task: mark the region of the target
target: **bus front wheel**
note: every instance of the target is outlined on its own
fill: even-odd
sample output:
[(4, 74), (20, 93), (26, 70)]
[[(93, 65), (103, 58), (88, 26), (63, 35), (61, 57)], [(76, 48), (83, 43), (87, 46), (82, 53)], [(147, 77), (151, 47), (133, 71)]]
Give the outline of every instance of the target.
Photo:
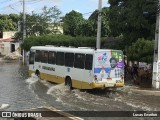
[(67, 77), (65, 83), (65, 84), (70, 90), (74, 89), (72, 87), (72, 82), (70, 77)]
[(39, 70), (36, 70), (35, 73), (36, 76), (40, 78), (40, 74)]

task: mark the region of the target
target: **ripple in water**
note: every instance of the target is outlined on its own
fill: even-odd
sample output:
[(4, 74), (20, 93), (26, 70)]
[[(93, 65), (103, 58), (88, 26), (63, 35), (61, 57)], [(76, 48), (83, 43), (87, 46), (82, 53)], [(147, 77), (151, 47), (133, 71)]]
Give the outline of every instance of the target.
[(31, 88), (31, 85), (37, 82), (39, 79), (33, 72), (31, 76), (31, 77), (27, 79), (26, 78), (26, 82), (29, 84), (29, 88)]
[(0, 110), (2, 110), (6, 109), (11, 105), (7, 104), (3, 104), (0, 106)]
[(49, 94), (53, 96), (55, 96), (55, 92), (57, 96), (58, 95), (66, 95), (69, 91), (69, 90), (64, 84), (63, 82), (62, 84), (60, 84), (53, 86), (48, 89), (47, 94)]

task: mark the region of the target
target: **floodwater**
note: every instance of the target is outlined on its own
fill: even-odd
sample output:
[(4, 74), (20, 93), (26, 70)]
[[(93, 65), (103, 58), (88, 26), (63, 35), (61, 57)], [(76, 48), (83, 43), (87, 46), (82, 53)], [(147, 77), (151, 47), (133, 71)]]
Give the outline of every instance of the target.
[[(1, 111), (19, 111), (28, 110), (34, 108), (42, 107), (49, 108), (53, 107), (59, 110), (66, 111), (123, 111), (160, 111), (160, 97), (156, 96), (136, 94), (129, 91), (129, 87), (124, 88), (116, 91), (108, 90), (97, 90), (83, 91), (76, 89), (71, 91), (63, 84), (55, 84), (42, 80), (38, 79), (34, 74), (32, 77), (28, 77), (28, 67), (22, 65), (16, 61), (11, 62), (7, 61), (2, 61), (4, 62), (0, 62), (0, 101)], [(125, 120), (131, 119), (135, 120), (139, 119), (145, 119), (142, 117), (136, 118), (138, 117), (128, 118), (109, 117), (105, 118), (99, 117), (98, 119), (106, 119), (112, 120), (113, 119), (118, 120), (120, 119)], [(86, 118), (81, 112), (81, 117), (84, 119), (97, 119), (97, 118), (91, 116)], [(144, 120), (156, 119), (159, 120), (155, 117), (153, 118), (149, 117)], [(7, 105), (3, 108), (1, 105)]]

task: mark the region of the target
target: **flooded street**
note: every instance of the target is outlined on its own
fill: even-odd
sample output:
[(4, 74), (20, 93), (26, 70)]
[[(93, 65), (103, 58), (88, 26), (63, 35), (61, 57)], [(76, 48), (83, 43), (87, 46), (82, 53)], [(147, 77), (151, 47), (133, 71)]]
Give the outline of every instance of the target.
[[(117, 91), (109, 91), (103, 90), (93, 91), (83, 91), (76, 89), (71, 91), (63, 84), (55, 84), (48, 82), (44, 80), (39, 80), (36, 76), (28, 77), (28, 67), (20, 65), (18, 62), (0, 62), (0, 105), (4, 104), (8, 104), (8, 108), (1, 108), (1, 110), (10, 111), (18, 111), (27, 110), (32, 108), (45, 107), (45, 108), (49, 107), (53, 107), (60, 110), (65, 111), (160, 111), (160, 96), (147, 95), (137, 94), (133, 93), (127, 89), (127, 87)], [(126, 119), (144, 119), (143, 117), (139, 118), (133, 117), (135, 118), (121, 118), (122, 120)], [(158, 118), (153, 118), (144, 118), (149, 120), (152, 119), (156, 119)], [(84, 118), (87, 119), (97, 119), (95, 118)], [(120, 118), (113, 117), (118, 120)], [(112, 118), (106, 118), (108, 119), (114, 119)], [(82, 118), (84, 117), (82, 114)]]

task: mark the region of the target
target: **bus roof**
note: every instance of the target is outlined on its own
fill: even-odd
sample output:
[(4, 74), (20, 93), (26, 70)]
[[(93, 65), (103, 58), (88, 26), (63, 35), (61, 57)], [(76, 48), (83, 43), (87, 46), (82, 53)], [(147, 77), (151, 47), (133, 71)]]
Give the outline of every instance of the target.
[[(76, 48), (70, 47), (72, 48), (68, 47), (62, 47), (48, 46), (32, 46), (30, 50), (32, 51), (37, 50), (52, 51), (67, 52), (81, 53), (85, 53), (92, 54), (96, 51), (98, 52), (105, 51), (112, 51), (110, 50), (112, 49), (98, 49), (96, 50), (91, 48), (83, 47)], [(122, 51), (120, 50), (112, 50), (113, 51)]]

